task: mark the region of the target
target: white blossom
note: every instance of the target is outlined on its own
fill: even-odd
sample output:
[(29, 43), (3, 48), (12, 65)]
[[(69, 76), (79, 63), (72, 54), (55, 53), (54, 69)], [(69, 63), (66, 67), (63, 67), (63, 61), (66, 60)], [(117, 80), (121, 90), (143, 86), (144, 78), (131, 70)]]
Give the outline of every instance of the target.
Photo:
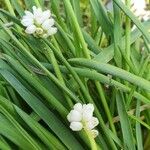
[[(146, 10), (146, 4), (145, 0), (131, 0), (131, 9), (130, 7), (131, 10), (134, 14), (136, 16), (140, 19), (143, 19), (145, 21), (150, 19), (150, 11), (148, 10)], [(111, 0), (106, 4), (106, 8), (110, 11), (112, 12), (113, 10), (113, 4), (112, 0)], [(122, 0), (123, 3), (125, 3), (125, 0)]]
[(71, 110), (69, 114), (68, 113), (67, 118), (70, 123), (70, 128), (74, 131), (79, 131), (83, 129), (85, 129), (89, 131), (94, 138), (98, 135), (98, 131), (94, 129), (99, 123), (98, 119), (95, 117), (93, 117), (94, 107), (94, 105), (89, 103), (90, 104), (83, 104), (83, 105), (80, 103), (78, 103), (74, 105), (73, 110)]
[(42, 11), (42, 9), (40, 8), (38, 8), (35, 6), (32, 7), (33, 11), (34, 12), (26, 11), (25, 10), (25, 15), (23, 16), (21, 21), (22, 25), (26, 27), (25, 32), (28, 34), (32, 34), (37, 37), (41, 37), (46, 38), (56, 33), (57, 32), (57, 28), (53, 25), (55, 25), (55, 20), (52, 18), (50, 10)]

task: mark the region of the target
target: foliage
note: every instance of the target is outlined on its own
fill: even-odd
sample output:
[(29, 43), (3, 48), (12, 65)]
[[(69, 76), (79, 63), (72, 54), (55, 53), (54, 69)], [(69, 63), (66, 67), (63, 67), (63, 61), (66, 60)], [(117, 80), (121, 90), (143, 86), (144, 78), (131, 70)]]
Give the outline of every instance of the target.
[[(17, 149), (29, 150), (64, 149), (78, 150), (83, 149), (114, 150), (118, 149), (133, 150), (137, 149), (140, 150), (150, 148), (150, 120), (150, 57), (150, 36), (148, 31), (150, 28), (150, 21), (141, 22), (120, 0), (113, 0), (114, 6), (114, 14), (107, 12), (103, 2), (100, 0), (79, 1), (81, 0), (52, 0), (48, 3), (43, 0), (24, 0), (21, 4), (19, 0), (5, 0), (1, 2), (3, 8), (0, 11), (0, 149), (4, 150)], [(30, 10), (35, 5), (44, 9), (50, 9), (55, 17), (58, 34), (47, 39), (38, 38), (25, 34), (24, 29), (20, 22), (21, 19), (24, 14), (24, 9)], [(95, 141), (97, 145), (93, 147), (84, 131), (78, 132), (71, 131), (66, 116), (76, 102), (89, 103), (95, 104), (95, 115), (99, 120), (99, 126), (97, 127), (99, 134)], [(88, 17), (86, 21), (84, 17), (86, 13)], [(133, 30), (131, 22), (135, 25)], [(128, 20), (126, 23), (124, 17)]]

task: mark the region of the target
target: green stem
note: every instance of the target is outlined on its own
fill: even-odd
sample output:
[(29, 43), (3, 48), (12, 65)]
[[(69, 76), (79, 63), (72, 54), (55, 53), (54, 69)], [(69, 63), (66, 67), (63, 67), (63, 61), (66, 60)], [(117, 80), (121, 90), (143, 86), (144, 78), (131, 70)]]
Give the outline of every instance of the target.
[(39, 4), (39, 0), (34, 0), (36, 5), (38, 6), (36, 7), (41, 7), (40, 2)]
[[(141, 77), (142, 77), (148, 65), (150, 57), (150, 55), (147, 55), (149, 56), (145, 59), (140, 68), (140, 71), (137, 75)], [(134, 86), (131, 90), (130, 95), (129, 93), (129, 98), (127, 100), (127, 105), (126, 103), (127, 109), (129, 109), (130, 104), (132, 100), (133, 94), (136, 90), (137, 88), (137, 86)]]
[[(54, 68), (56, 75), (60, 81), (64, 86), (66, 86), (63, 78), (61, 73), (56, 59), (52, 50), (49, 48), (45, 53), (45, 54), (50, 62), (51, 62)], [(70, 108), (72, 108), (73, 104), (71, 100), (67, 94), (65, 92), (64, 94)]]
[[(126, 27), (125, 34), (126, 32), (125, 39), (125, 43), (126, 47), (125, 45), (126, 53), (126, 55), (129, 60), (130, 60), (130, 54), (131, 56), (130, 48), (130, 44), (131, 38), (130, 34), (131, 30), (131, 22), (129, 17), (127, 15), (126, 17)], [(130, 0), (126, 0), (126, 3), (127, 7), (131, 8), (130, 7)], [(129, 70), (128, 64), (126, 64), (126, 69)]]
[(91, 132), (89, 132), (91, 131), (85, 128), (84, 129), (84, 130), (86, 134), (87, 135), (91, 145), (91, 150), (98, 150), (97, 147), (97, 145)]
[[(143, 142), (141, 128), (141, 122), (136, 121), (135, 130), (136, 128), (136, 136), (137, 146), (138, 150), (143, 150)], [(140, 121), (140, 109), (141, 101), (139, 100), (137, 100), (136, 109), (136, 119), (137, 117)]]
[(5, 0), (5, 3), (7, 7), (9, 12), (14, 16), (16, 16), (14, 12), (13, 8), (9, 0)]
[(150, 144), (149, 140), (150, 142), (150, 132), (148, 132), (144, 143), (144, 148), (145, 150), (149, 148)]
[[(129, 17), (127, 15), (125, 19), (126, 19), (125, 35), (125, 51), (127, 59), (130, 60), (130, 54), (131, 56), (130, 47), (130, 43), (131, 37), (130, 36), (131, 26), (131, 22)], [(125, 2), (127, 7), (130, 9), (130, 0), (126, 0)], [(128, 72), (130, 70), (130, 66), (129, 68), (128, 63), (125, 63), (125, 68)], [(129, 84), (126, 80), (124, 83), (128, 86)], [(126, 97), (127, 100), (125, 101), (128, 101), (128, 96), (127, 94)], [(133, 93), (132, 91), (131, 93)]]
[(68, 11), (68, 15), (69, 13), (71, 20), (72, 18), (72, 24), (73, 24), (75, 29), (78, 36), (78, 38), (81, 43), (83, 49), (83, 53), (85, 57), (90, 59), (90, 54), (88, 50), (87, 45), (82, 34), (81, 30), (76, 17), (74, 13), (73, 9), (69, 0), (63, 0), (65, 4)]
[[(51, 57), (52, 55), (51, 59), (53, 63), (54, 66), (55, 64), (55, 71), (58, 78), (62, 83), (62, 84), (66, 86), (65, 82), (63, 78), (63, 76), (61, 72), (58, 64), (54, 54), (52, 50), (52, 54)], [(64, 93), (65, 95), (65, 97), (67, 101), (70, 108), (74, 107), (73, 106), (73, 103), (68, 95)], [(52, 36), (53, 42), (56, 47), (59, 51), (60, 53), (61, 51), (57, 42), (54, 36)]]
[(66, 33), (68, 30), (66, 25), (63, 20), (61, 14), (60, 16), (59, 4), (56, 3), (59, 3), (55, 0), (51, 0), (51, 8), (53, 12), (56, 16), (56, 18), (58, 21), (58, 22), (61, 26)]
[[(16, 16), (13, 8), (9, 0), (5, 0), (5, 3), (7, 7), (9, 12), (10, 12), (11, 15)], [(21, 31), (20, 26), (16, 24), (15, 23), (15, 27), (16, 27), (18, 31)]]
[(107, 103), (104, 93), (103, 89), (101, 85), (98, 81), (95, 81), (96, 86), (98, 90), (98, 92), (101, 98), (102, 103), (106, 113), (108, 120), (110, 124), (110, 126), (114, 134), (117, 135), (116, 132), (115, 125), (114, 127), (112, 116), (110, 112), (110, 110)]
[(69, 63), (67, 61), (59, 50), (58, 50), (51, 44), (46, 40), (45, 42), (52, 48), (55, 54), (59, 59), (66, 67), (70, 72), (76, 81), (79, 85), (84, 95), (88, 102), (92, 102), (93, 104), (93, 101), (89, 93), (84, 85), (77, 74), (73, 69)]
[(55, 23), (59, 31), (66, 42), (68, 46), (70, 51), (73, 55), (73, 56), (77, 55), (75, 53), (75, 48), (72, 42), (68, 36), (66, 35), (68, 34), (64, 29), (64, 28), (60, 26), (56, 21)]
[[(131, 92), (131, 88), (117, 81), (116, 81), (113, 79), (110, 80), (110, 78), (102, 74), (92, 71), (91, 71), (87, 69), (75, 68), (74, 66), (74, 70), (75, 70), (77, 74), (80, 74), (80, 76), (91, 79), (92, 80), (96, 80), (102, 83), (107, 84), (124, 92), (128, 92), (127, 93)], [(148, 104), (150, 103), (149, 98), (147, 98), (139, 93), (135, 91), (133, 94), (133, 98), (134, 96), (135, 98), (140, 100), (144, 103), (148, 103)], [(68, 74), (69, 72), (65, 67), (61, 66), (60, 68), (63, 73), (67, 73)], [(52, 69), (51, 65), (46, 65), (45, 63), (45, 67), (46, 67), (52, 71), (53, 71), (53, 67)], [(145, 93), (147, 97), (150, 97), (150, 94), (149, 96)]]

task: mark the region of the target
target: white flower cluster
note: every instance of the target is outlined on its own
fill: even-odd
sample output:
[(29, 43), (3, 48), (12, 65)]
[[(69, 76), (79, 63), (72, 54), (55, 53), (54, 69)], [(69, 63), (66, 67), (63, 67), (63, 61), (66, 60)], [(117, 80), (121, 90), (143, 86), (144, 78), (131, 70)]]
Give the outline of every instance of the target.
[(54, 26), (55, 21), (54, 20), (51, 15), (51, 14), (50, 10), (42, 11), (42, 9), (40, 8), (35, 7), (37, 6), (33, 6), (32, 9), (33, 9), (33, 13), (29, 11), (25, 11), (25, 14), (22, 19), (21, 22), (26, 28), (25, 32), (28, 34), (32, 34), (37, 37), (41, 37), (46, 38), (56, 33), (57, 32), (57, 28), (55, 27)]
[[(140, 19), (143, 19), (145, 21), (150, 19), (150, 11), (148, 10), (146, 10), (146, 4), (145, 0), (131, 0), (131, 10), (135, 15), (136, 16)], [(112, 0), (109, 0), (107, 4), (106, 3), (106, 7), (109, 11), (113, 11), (113, 7)], [(122, 0), (123, 3), (125, 3), (125, 0)]]
[(85, 129), (89, 131), (90, 131), (94, 138), (98, 135), (98, 131), (94, 129), (99, 123), (98, 119), (95, 117), (93, 117), (94, 108), (93, 104), (83, 104), (83, 105), (80, 103), (78, 103), (74, 105), (73, 110), (71, 110), (69, 114), (68, 113), (67, 118), (70, 123), (70, 128), (74, 131), (79, 131), (83, 129)]

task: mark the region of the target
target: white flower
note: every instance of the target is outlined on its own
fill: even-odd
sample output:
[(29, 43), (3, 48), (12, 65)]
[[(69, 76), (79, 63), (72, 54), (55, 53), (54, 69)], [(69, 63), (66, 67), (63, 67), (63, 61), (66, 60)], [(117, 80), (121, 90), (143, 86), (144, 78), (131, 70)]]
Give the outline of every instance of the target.
[(80, 103), (78, 103), (74, 105), (73, 110), (71, 110), (69, 114), (68, 113), (67, 118), (70, 123), (70, 128), (74, 131), (79, 131), (83, 129), (85, 129), (91, 132), (92, 136), (95, 137), (98, 135), (98, 131), (97, 130), (93, 130), (99, 123), (98, 119), (95, 117), (93, 117), (94, 107), (94, 105), (89, 103), (90, 104), (83, 104), (83, 105)]
[[(146, 21), (146, 20), (150, 19), (150, 11), (149, 10), (145, 10), (146, 6), (146, 4), (145, 0), (131, 0), (131, 10), (135, 15), (136, 16), (140, 19), (142, 19)], [(113, 11), (113, 7), (112, 0), (111, 0), (106, 4), (106, 8), (110, 11), (112, 12)], [(125, 3), (125, 0), (122, 0), (123, 3)]]
[(26, 28), (25, 32), (28, 34), (32, 34), (37, 37), (41, 37), (46, 38), (56, 33), (57, 32), (57, 28), (55, 26), (54, 28), (55, 20), (52, 18), (50, 10), (42, 11), (42, 9), (40, 8), (35, 7), (37, 6), (33, 6), (32, 9), (33, 9), (33, 13), (29, 11), (25, 11), (25, 15), (22, 18), (21, 22)]

